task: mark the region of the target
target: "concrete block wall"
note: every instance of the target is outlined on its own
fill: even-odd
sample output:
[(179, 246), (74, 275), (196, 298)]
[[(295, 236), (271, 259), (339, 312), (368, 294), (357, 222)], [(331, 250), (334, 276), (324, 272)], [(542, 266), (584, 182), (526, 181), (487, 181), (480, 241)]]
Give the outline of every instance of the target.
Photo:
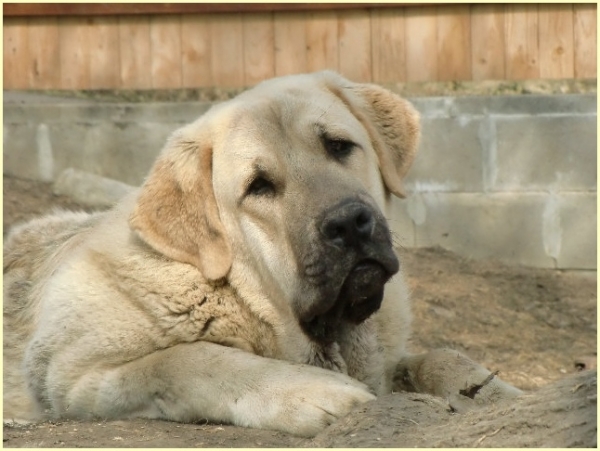
[[(426, 99), (412, 99), (422, 116), (422, 143), (414, 165), (406, 181), (408, 196), (406, 200), (394, 200), (391, 222), (401, 243), (408, 247), (438, 245), (472, 258), (492, 258), (509, 263), (539, 267), (569, 269), (596, 269), (597, 231), (597, 120), (595, 95), (571, 95), (565, 96), (477, 97)], [(405, 231), (412, 225), (411, 234)]]
[[(407, 199), (394, 199), (389, 219), (398, 243), (406, 247), (440, 245), (463, 255), (475, 258), (492, 258), (512, 264), (551, 268), (596, 269), (596, 120), (596, 94), (581, 95), (418, 98), (411, 99), (422, 116), (422, 142), (416, 161), (406, 180)], [(64, 170), (71, 167), (136, 185), (141, 183), (169, 134), (180, 126), (197, 118), (210, 107), (209, 103), (157, 103), (115, 104), (4, 92), (4, 173), (32, 179), (53, 180)]]
[(64, 170), (70, 167), (117, 180), (133, 185), (139, 185), (147, 174), (154, 160), (173, 131), (199, 117), (210, 108), (211, 103), (147, 103), (123, 104), (92, 102), (81, 100), (44, 97), (21, 93), (7, 92), (4, 101), (4, 173), (25, 178), (52, 181)]

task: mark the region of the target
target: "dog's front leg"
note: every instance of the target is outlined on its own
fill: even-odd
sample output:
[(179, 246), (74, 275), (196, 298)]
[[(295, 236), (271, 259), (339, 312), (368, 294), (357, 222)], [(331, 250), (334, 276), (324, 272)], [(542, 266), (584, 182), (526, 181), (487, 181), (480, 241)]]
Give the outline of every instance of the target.
[(363, 384), (345, 375), (315, 367), (260, 357), (240, 350), (204, 342), (176, 345), (156, 352), (142, 358), (119, 366), (114, 369), (87, 373), (69, 393), (67, 416), (79, 418), (89, 416), (108, 418), (148, 417), (184, 422), (207, 421), (231, 423), (242, 426), (279, 430), (303, 436), (312, 436), (360, 403), (374, 399)]
[(394, 377), (393, 386), (395, 391), (407, 391), (427, 393), (449, 399), (451, 403), (459, 404), (461, 399), (474, 401), (478, 404), (485, 404), (522, 395), (522, 391), (499, 379), (496, 375), (457, 351), (446, 349), (438, 349), (425, 354), (406, 356), (398, 363)]

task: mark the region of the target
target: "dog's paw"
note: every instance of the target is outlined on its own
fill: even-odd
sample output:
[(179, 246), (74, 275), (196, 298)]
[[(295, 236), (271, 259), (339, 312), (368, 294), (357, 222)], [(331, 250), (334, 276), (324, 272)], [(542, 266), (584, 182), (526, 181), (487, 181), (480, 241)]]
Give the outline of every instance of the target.
[(310, 437), (314, 436), (326, 427), (347, 414), (357, 406), (375, 398), (364, 384), (343, 374), (312, 367), (302, 366), (300, 372), (296, 368), (287, 374), (271, 379), (267, 392), (257, 391), (244, 396), (236, 402), (236, 424), (246, 426), (277, 430), (300, 436)]
[(398, 363), (394, 379), (394, 390), (399, 391), (412, 391), (431, 394), (453, 400), (461, 400), (473, 406), (513, 398), (522, 394), (522, 391), (503, 381), (490, 371), (457, 351), (446, 349), (438, 349), (425, 354), (405, 357)]

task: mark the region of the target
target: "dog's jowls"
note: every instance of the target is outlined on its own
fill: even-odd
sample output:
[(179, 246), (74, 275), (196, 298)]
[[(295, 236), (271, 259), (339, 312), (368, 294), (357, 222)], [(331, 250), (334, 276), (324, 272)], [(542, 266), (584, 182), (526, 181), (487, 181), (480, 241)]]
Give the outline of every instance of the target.
[[(141, 188), (106, 213), (57, 213), (17, 227), (8, 235), (4, 250), (4, 420), (38, 420), (61, 417), (82, 419), (147, 417), (181, 421), (206, 420), (313, 435), (357, 405), (392, 390), (393, 384), (440, 393), (445, 385), (460, 383), (449, 362), (435, 366), (437, 353), (413, 358), (405, 350), (410, 318), (408, 298), (385, 217), (392, 195), (403, 197), (402, 180), (415, 156), (419, 133), (418, 114), (408, 102), (377, 86), (351, 83), (332, 72), (272, 79), (218, 106), (172, 135)], [(513, 393), (510, 387), (495, 379), (501, 397)]]

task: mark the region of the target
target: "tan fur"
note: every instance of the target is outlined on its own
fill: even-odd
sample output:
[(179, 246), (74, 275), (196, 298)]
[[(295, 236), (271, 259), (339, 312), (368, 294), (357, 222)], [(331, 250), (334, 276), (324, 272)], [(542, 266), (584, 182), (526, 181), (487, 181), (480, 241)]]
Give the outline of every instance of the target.
[(157, 161), (145, 184), (131, 217), (130, 226), (155, 248), (172, 259), (193, 264), (198, 267), (209, 280), (215, 280), (225, 277), (231, 264), (231, 251), (220, 220), (212, 188), (212, 149), (208, 146), (200, 148), (197, 140), (186, 141), (175, 136), (169, 152)]
[(379, 167), (388, 189), (394, 194), (401, 198), (405, 197), (401, 181), (413, 162), (419, 142), (419, 115), (410, 103), (396, 95), (378, 86), (369, 84), (352, 85), (350, 89), (343, 90), (336, 86), (330, 87), (331, 91), (341, 98), (347, 106), (360, 121), (368, 132), (379, 161)]
[[(373, 213), (374, 227), (382, 227), (391, 192), (402, 196), (401, 181), (415, 155), (418, 139), (418, 115), (407, 102), (378, 87), (351, 83), (330, 72), (273, 79), (213, 109), (172, 136), (140, 190), (126, 197), (111, 211), (93, 215), (62, 212), (13, 229), (4, 246), (4, 420), (39, 420), (47, 418), (161, 418), (176, 421), (212, 420), (312, 436), (358, 404), (390, 391), (405, 358), (410, 319), (407, 290), (399, 273), (388, 284), (380, 310), (358, 324), (342, 319), (331, 340), (317, 339), (303, 330), (301, 319), (330, 298), (323, 294), (335, 283), (343, 283), (341, 264), (329, 257), (336, 248), (324, 242), (321, 224), (336, 205), (352, 202)], [(357, 143), (351, 155), (338, 161), (323, 149), (322, 131)], [(251, 182), (264, 172), (276, 188), (266, 195), (247, 195)]]

